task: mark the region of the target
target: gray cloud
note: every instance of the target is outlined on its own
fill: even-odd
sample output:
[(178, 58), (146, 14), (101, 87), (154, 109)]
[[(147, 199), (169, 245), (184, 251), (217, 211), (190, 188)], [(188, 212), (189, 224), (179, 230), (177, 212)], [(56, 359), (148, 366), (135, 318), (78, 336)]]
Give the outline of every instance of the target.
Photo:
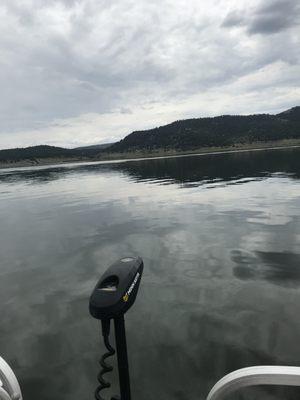
[(249, 33), (256, 34), (254, 33), (269, 34), (279, 32), (285, 29), (287, 29), (295, 25), (299, 24), (299, 10), (300, 12), (299, 2), (294, 0), (276, 0), (274, 1), (264, 2), (262, 6), (258, 9), (253, 21), (252, 25), (248, 29)]
[(300, 7), (298, 0), (269, 0), (267, 1), (262, 1), (256, 8), (248, 10), (246, 13), (245, 10), (229, 12), (223, 21), (222, 26), (227, 28), (241, 26), (246, 27), (248, 34), (274, 34), (290, 28), (296, 25), (299, 25)]
[(244, 26), (245, 24), (245, 17), (242, 12), (232, 11), (230, 12), (229, 12), (222, 23), (222, 27), (228, 28), (233, 27), (240, 26)]
[[(247, 8), (247, 0), (241, 0), (241, 9), (230, 8), (231, 1), (219, 0), (207, 6), (196, 0), (192, 0), (187, 4), (181, 0), (146, 1), (120, 0), (105, 1), (93, 0), (62, 1), (28, 0), (21, 2), (14, 0), (4, 0), (0, 6), (0, 17), (5, 23), (0, 26), (0, 147), (44, 143), (67, 145), (115, 140), (134, 130), (169, 122), (174, 119), (229, 112), (256, 112), (283, 109), (299, 100), (299, 92), (295, 91), (299, 74), (299, 39), (295, 37), (297, 2), (292, 0), (260, 2), (252, 9)], [(270, 34), (277, 31), (275, 47)], [(257, 99), (257, 93), (263, 86), (264, 90)]]

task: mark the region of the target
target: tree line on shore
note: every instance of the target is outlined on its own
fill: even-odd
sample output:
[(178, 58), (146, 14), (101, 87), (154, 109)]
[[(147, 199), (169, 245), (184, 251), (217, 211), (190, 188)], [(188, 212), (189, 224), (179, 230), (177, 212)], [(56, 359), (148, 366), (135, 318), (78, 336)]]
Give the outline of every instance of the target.
[(146, 153), (160, 150), (165, 151), (173, 150), (178, 151), (185, 151), (208, 147), (225, 147), (256, 142), (266, 142), (287, 139), (300, 139), (300, 105), (275, 115), (265, 114), (259, 114), (243, 116), (237, 115), (226, 115), (209, 118), (197, 118), (177, 121), (154, 129), (133, 132), (118, 142), (113, 144), (68, 149), (60, 147), (42, 145), (23, 148), (0, 150), (0, 162), (15, 162), (25, 160), (33, 161), (44, 159), (98, 159), (110, 154), (142, 151)]

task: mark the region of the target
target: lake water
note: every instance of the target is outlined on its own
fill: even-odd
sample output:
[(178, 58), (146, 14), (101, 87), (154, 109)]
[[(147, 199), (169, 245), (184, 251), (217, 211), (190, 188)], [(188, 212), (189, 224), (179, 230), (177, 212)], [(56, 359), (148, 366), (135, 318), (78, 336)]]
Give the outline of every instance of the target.
[[(258, 364), (300, 365), (300, 149), (232, 154), (197, 156), (121, 163), (44, 167), (0, 171), (0, 314), (0, 353), (13, 367), (20, 381), (25, 400), (92, 399), (97, 382), (98, 360), (103, 351), (98, 322), (88, 315), (88, 298), (98, 278), (111, 263), (124, 256), (141, 255), (146, 266), (135, 306), (126, 314), (127, 335), (133, 400), (204, 399), (212, 385), (225, 374), (235, 369)], [(299, 399), (300, 390), (283, 388), (272, 390), (262, 387), (259, 391), (251, 389), (239, 393), (239, 399)], [(112, 393), (117, 394), (117, 378), (115, 373), (107, 375), (113, 383)]]

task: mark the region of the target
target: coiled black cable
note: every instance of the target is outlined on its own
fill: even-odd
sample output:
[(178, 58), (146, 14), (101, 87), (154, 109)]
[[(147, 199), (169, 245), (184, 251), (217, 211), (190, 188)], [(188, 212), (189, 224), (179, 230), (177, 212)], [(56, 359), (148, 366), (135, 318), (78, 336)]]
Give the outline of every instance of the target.
[(109, 357), (113, 356), (115, 354), (115, 350), (111, 345), (109, 341), (109, 339), (110, 321), (106, 322), (107, 321), (103, 321), (102, 324), (102, 330), (104, 342), (105, 346), (108, 351), (101, 358), (99, 362), (99, 363), (102, 368), (97, 377), (98, 380), (100, 384), (96, 389), (95, 392), (95, 399), (98, 400), (104, 400), (100, 393), (103, 389), (109, 388), (112, 385), (106, 380), (105, 380), (103, 376), (107, 373), (112, 371), (113, 367), (108, 364), (107, 364), (105, 360)]

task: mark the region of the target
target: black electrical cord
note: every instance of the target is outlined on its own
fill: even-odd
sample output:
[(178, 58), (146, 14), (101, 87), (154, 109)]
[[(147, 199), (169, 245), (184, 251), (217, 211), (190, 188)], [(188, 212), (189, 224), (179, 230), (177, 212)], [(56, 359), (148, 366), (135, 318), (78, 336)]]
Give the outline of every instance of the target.
[(102, 368), (97, 377), (98, 380), (100, 384), (96, 389), (95, 392), (95, 399), (98, 400), (104, 400), (100, 393), (103, 389), (109, 388), (111, 385), (108, 381), (103, 378), (103, 376), (107, 373), (112, 371), (113, 367), (107, 364), (105, 361), (107, 358), (112, 356), (115, 354), (115, 350), (111, 345), (109, 341), (110, 324), (110, 320), (102, 320), (102, 333), (104, 341), (105, 346), (108, 351), (101, 358), (99, 362)]

